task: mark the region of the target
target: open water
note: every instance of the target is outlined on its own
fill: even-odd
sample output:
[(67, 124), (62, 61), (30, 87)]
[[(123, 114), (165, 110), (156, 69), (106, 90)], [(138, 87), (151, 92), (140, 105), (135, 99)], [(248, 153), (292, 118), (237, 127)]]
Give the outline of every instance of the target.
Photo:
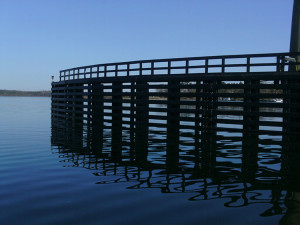
[(198, 143), (198, 137), (190, 130), (180, 130), (178, 151), (166, 153), (170, 140), (166, 142), (166, 130), (149, 126), (149, 138), (146, 152), (131, 150), (134, 144), (130, 138), (130, 130), (123, 129), (122, 152), (112, 152), (111, 134), (109, 129), (104, 129), (102, 139), (95, 142), (95, 132), (91, 134), (85, 127), (74, 129), (51, 123), (51, 98), (5, 97), (0, 97), (0, 224), (6, 225), (13, 224), (170, 224), (245, 224), (300, 224), (299, 150), (297, 143), (285, 142), (283, 137), (274, 135), (260, 135), (255, 139), (244, 138), (242, 134), (223, 131)]

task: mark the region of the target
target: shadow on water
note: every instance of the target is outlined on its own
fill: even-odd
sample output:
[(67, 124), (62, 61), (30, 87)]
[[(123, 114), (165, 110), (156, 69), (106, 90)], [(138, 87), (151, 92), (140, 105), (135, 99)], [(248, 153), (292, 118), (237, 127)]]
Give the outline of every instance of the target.
[[(103, 185), (113, 183), (128, 183), (127, 189), (158, 189), (162, 193), (188, 193), (192, 195), (186, 200), (195, 201), (218, 199), (225, 200), (225, 207), (237, 208), (268, 203), (271, 207), (263, 209), (259, 216), (264, 217), (276, 215), (283, 215), (280, 224), (299, 224), (300, 218), (300, 161), (299, 140), (290, 136), (260, 134), (245, 130), (240, 133), (224, 129), (220, 131), (205, 129), (205, 124), (202, 120), (203, 126), (197, 126), (197, 120), (193, 129), (189, 128), (183, 123), (177, 120), (178, 114), (176, 110), (169, 113), (172, 119), (165, 123), (159, 123), (157, 127), (146, 118), (136, 116), (134, 121), (125, 122), (117, 115), (113, 115), (110, 122), (95, 121), (86, 123), (79, 119), (71, 121), (52, 117), (52, 150), (57, 152), (62, 162), (73, 167), (82, 167), (92, 170), (95, 176), (104, 177), (108, 175), (116, 175), (113, 180), (103, 179), (97, 183)], [(138, 115), (144, 115), (141, 111)]]

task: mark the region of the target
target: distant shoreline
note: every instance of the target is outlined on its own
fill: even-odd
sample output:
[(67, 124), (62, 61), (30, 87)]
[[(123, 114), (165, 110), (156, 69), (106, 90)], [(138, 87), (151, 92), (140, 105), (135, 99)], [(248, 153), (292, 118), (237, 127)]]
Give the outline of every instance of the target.
[(0, 97), (38, 97), (36, 98), (41, 97), (49, 98), (52, 96), (37, 96), (39, 95), (35, 96), (27, 96), (23, 95), (25, 96), (17, 95), (0, 95)]
[(51, 91), (28, 91), (10, 90), (6, 90), (0, 89), (0, 96), (11, 97), (51, 97)]

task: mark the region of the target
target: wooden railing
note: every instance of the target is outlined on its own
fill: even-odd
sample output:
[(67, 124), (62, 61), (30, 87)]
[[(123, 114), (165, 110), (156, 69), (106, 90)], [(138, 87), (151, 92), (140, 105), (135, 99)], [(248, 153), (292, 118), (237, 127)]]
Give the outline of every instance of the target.
[(298, 66), (300, 70), (300, 62), (296, 61), (297, 56), (300, 56), (300, 52), (296, 53), (282, 53), (260, 54), (234, 55), (199, 57), (178, 58), (147, 60), (125, 62), (101, 64), (73, 68), (60, 71), (60, 81), (91, 78), (108, 77), (134, 76), (173, 75), (208, 74), (213, 73), (239, 73), (262, 72), (275, 72), (298, 71)]

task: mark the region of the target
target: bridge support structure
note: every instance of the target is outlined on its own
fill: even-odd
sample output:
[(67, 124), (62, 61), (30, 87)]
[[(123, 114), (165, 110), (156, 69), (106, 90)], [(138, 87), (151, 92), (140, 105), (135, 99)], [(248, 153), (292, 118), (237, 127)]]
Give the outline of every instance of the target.
[(149, 86), (147, 82), (138, 81), (140, 82), (136, 82), (136, 108), (135, 110), (136, 114), (135, 118), (136, 126), (136, 132), (135, 141), (136, 145), (135, 149), (136, 161), (143, 164), (147, 161), (148, 149), (149, 116)]
[(117, 82), (117, 81), (112, 83), (112, 93), (111, 91), (112, 97), (112, 116), (111, 114), (112, 121), (111, 119), (112, 127), (112, 140), (111, 144), (112, 150), (112, 158), (117, 162), (122, 160), (122, 130), (123, 132), (122, 123), (122, 119), (123, 115), (122, 110), (122, 100), (123, 93), (122, 82)]
[[(180, 130), (192, 129), (200, 143), (203, 158), (209, 159), (214, 164), (216, 154), (212, 150), (217, 137), (221, 132), (237, 132), (247, 139), (251, 138), (255, 146), (261, 134), (279, 135), (289, 138), (293, 136), (299, 137), (300, 119), (299, 108), (300, 72), (287, 69), (291, 65), (300, 67), (300, 63), (283, 60), (288, 57), (298, 57), (300, 53), (276, 53), (268, 54), (204, 57), (157, 60), (149, 60), (109, 64), (103, 64), (60, 71), (60, 81), (52, 83), (52, 120), (60, 118), (67, 122), (79, 126), (85, 126), (95, 131), (99, 138), (95, 143), (103, 137), (101, 133), (102, 129), (112, 129), (112, 154), (117, 163), (122, 159), (122, 144), (125, 126), (130, 127), (130, 159), (144, 162), (148, 160), (147, 146), (150, 126), (165, 127), (167, 139), (166, 154), (167, 161), (171, 163), (170, 168), (176, 169), (179, 164), (179, 134)], [(245, 141), (244, 149), (250, 148)], [(246, 149), (244, 159), (248, 158)], [(255, 158), (255, 153), (249, 158)]]
[(176, 80), (172, 80), (168, 82), (167, 91), (167, 144), (166, 161), (166, 165), (169, 171), (173, 172), (178, 170), (179, 162), (179, 148), (180, 116), (180, 81)]

